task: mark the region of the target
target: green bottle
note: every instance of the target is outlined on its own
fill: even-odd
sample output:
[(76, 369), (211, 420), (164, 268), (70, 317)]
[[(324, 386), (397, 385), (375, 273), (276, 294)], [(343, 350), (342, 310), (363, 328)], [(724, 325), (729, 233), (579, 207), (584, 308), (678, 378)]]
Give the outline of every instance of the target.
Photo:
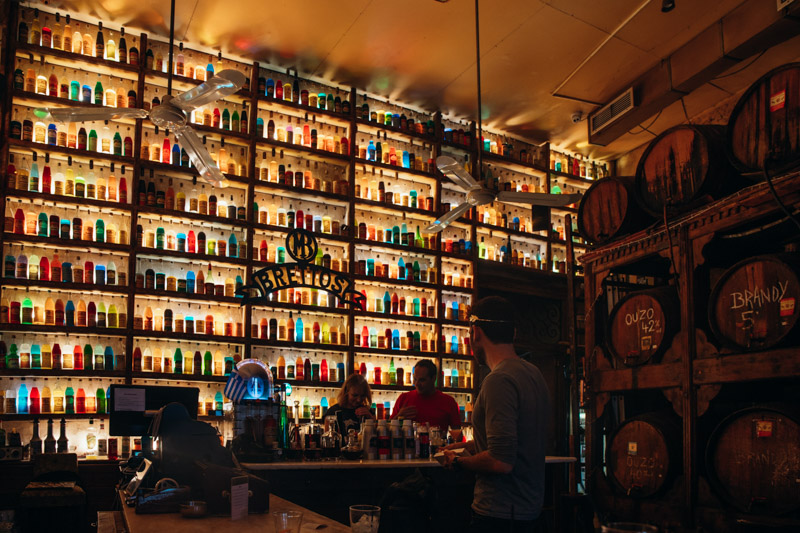
[(223, 111), (221, 125), (222, 129), (226, 130), (230, 130), (231, 128), (230, 119), (231, 119), (229, 110), (226, 107)]
[(96, 409), (98, 414), (102, 414), (107, 412), (106, 399), (105, 391), (102, 387), (98, 387), (96, 391)]
[(212, 355), (210, 351), (206, 351), (204, 355), (203, 368), (203, 375), (212, 375), (213, 364), (213, 360)]
[(66, 388), (65, 395), (65, 413), (70, 414), (75, 414), (75, 394), (73, 389), (71, 386)]
[(113, 140), (113, 151), (114, 155), (122, 156), (123, 145), (122, 138), (119, 132), (120, 131), (116, 131)]
[(103, 102), (104, 92), (102, 84), (99, 77), (94, 88), (94, 104), (102, 106)]
[(93, 129), (89, 131), (87, 149), (90, 151), (97, 151), (97, 141), (98, 139), (96, 131)]
[(176, 348), (173, 359), (173, 372), (176, 374), (183, 374), (183, 356), (180, 348)]

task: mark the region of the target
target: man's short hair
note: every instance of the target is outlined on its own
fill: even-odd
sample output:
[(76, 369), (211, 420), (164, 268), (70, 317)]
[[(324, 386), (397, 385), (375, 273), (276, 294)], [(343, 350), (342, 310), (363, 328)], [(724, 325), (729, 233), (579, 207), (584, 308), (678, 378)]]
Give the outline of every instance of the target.
[(480, 300), (473, 306), (469, 320), (471, 325), (479, 327), (491, 342), (497, 344), (513, 344), (515, 332), (515, 312), (512, 303), (501, 296), (488, 296)]
[(435, 364), (432, 360), (428, 359), (420, 359), (414, 366), (415, 372), (417, 368), (425, 368), (428, 373), (428, 377), (429, 377), (435, 381), (437, 377), (437, 368)]

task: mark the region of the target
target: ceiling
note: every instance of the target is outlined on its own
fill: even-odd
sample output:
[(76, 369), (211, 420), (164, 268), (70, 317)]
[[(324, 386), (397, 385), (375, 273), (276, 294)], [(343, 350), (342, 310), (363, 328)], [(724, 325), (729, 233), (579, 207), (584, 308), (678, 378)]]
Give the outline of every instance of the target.
[[(739, 5), (744, 0), (677, 0), (674, 11), (661, 13), (661, 0), (480, 0), (481, 81), (484, 124), (536, 142), (550, 140), (555, 146), (600, 159), (615, 159), (650, 141), (660, 131), (702, 114), (733, 98), (772, 67), (800, 59), (800, 36), (731, 67), (730, 71), (703, 85), (642, 124), (647, 128), (636, 128), (604, 147), (588, 145), (587, 122), (572, 123), (574, 113), (585, 115), (619, 94), (635, 80)], [(210, 50), (280, 66), (297, 67), (301, 76), (314, 77), (358, 88), (428, 110), (440, 109), (453, 117), (475, 120), (477, 106), (474, 1), (453, 0), (443, 3), (433, 0), (348, 0), (337, 2), (318, 0), (176, 0), (175, 38)], [(134, 28), (168, 37), (170, 9), (168, 0), (51, 0), (49, 6), (94, 16), (113, 28), (124, 25), (130, 31)]]

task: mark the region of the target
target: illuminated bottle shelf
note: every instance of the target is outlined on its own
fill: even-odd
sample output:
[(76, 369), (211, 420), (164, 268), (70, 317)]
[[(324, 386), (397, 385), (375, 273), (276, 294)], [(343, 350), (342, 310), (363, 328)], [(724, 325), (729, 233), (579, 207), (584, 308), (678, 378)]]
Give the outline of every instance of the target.
[(46, 151), (82, 159), (93, 158), (91, 159), (114, 161), (121, 164), (132, 166), (135, 158), (102, 152), (96, 152), (71, 148), (49, 144), (40, 143), (11, 138), (6, 139), (10, 147), (11, 146), (28, 149), (34, 151)]
[(0, 323), (0, 331), (31, 333), (62, 333), (78, 335), (90, 335), (108, 337), (116, 336), (123, 337), (129, 334), (129, 330), (124, 328), (71, 326), (56, 325), (24, 324)]
[(41, 56), (57, 58), (67, 61), (71, 61), (74, 68), (81, 68), (87, 65), (98, 65), (115, 71), (135, 73), (139, 74), (139, 64), (130, 64), (108, 59), (104, 57), (96, 57), (89, 55), (80, 54), (55, 48), (15, 41), (16, 49), (16, 53), (32, 53)]
[[(222, 162), (230, 187), (215, 192), (175, 147), (175, 138), (146, 119), (111, 122), (132, 140), (118, 155), (12, 138), (5, 142), (18, 168), (28, 165), (36, 151), (40, 170), (43, 156), (52, 167), (70, 160), (76, 165), (115, 166), (116, 177), (126, 176), (126, 188), (115, 196), (123, 201), (76, 197), (5, 186), (6, 224), (16, 210), (92, 220), (114, 216), (128, 238), (121, 244), (11, 232), (2, 233), (3, 256), (55, 256), (78, 265), (115, 263), (117, 284), (65, 282), (13, 276), (0, 279), (3, 298), (18, 299), (21, 292), (81, 295), (84, 299), (121, 301), (127, 318), (126, 328), (108, 328), (0, 323), (0, 338), (60, 335), (113, 338), (125, 370), (0, 369), (0, 379), (31, 376), (107, 378), (164, 383), (205, 383), (214, 388), (228, 380), (224, 375), (134, 371), (133, 348), (239, 351), (240, 357), (257, 357), (273, 366), (279, 355), (292, 360), (299, 354), (317, 364), (326, 358), (329, 368), (341, 364), (350, 373), (364, 361), (395, 362), (408, 373), (418, 359), (429, 358), (450, 371), (472, 360), (467, 354), (450, 352), (453, 335), (462, 352), (468, 323), (452, 319), (452, 305), (466, 310), (478, 293), (479, 240), (491, 232), (505, 240), (541, 243), (544, 256), (558, 240), (478, 223), (476, 211), (460, 219), (439, 235), (424, 234), (424, 228), (464, 197), (432, 165), (442, 147), (475, 156), (474, 126), (444, 121), (441, 115), (421, 112), (347, 89), (289, 75), (248, 60), (223, 58), (185, 46), (175, 56), (173, 90), (177, 94), (197, 86), (214, 70), (233, 68), (246, 74), (250, 85), (219, 101), (202, 107), (190, 125)], [(283, 261), (292, 262), (283, 242), (292, 227), (279, 211), (304, 212), (304, 227), (310, 222), (325, 262), (354, 281), (354, 289), (373, 298), (364, 312), (306, 288), (292, 296), (274, 294), (272, 301), (245, 305), (225, 287), (220, 291), (188, 291), (189, 273), (216, 269), (215, 279), (236, 279), (238, 286), (252, 283), (253, 273), (281, 261), (277, 248), (284, 247)], [(6, 46), (26, 77), (30, 54), (47, 59), (30, 67), (43, 76), (54, 72), (59, 81), (87, 80), (93, 89), (98, 71), (106, 89), (133, 91), (130, 101), (146, 109), (166, 94), (166, 44), (143, 35), (126, 36), (130, 47), (137, 43), (137, 65), (35, 45), (15, 43), (14, 34)], [(164, 308), (181, 317), (213, 315), (214, 334), (170, 331), (136, 328), (146, 322), (141, 309), (153, 307), (156, 316)], [(11, 91), (7, 120), (15, 111), (21, 118), (34, 107), (95, 106), (100, 105), (49, 94), (29, 85)], [(328, 328), (326, 338), (312, 330), (311, 341), (339, 336), (346, 342), (298, 342), (265, 337), (262, 322), (291, 318)], [(405, 299), (407, 313), (416, 298), (425, 309), (413, 314), (375, 312), (375, 300), (387, 291)], [(546, 168), (487, 153), (485, 161), (540, 179), (550, 179)], [(335, 380), (277, 379), (303, 389), (322, 388), (330, 399), (344, 375)], [(190, 254), (178, 235), (191, 231), (208, 233), (207, 245)], [(362, 328), (381, 330), (382, 347), (363, 347)], [(427, 341), (429, 350), (393, 349), (394, 330), (402, 330), (399, 347)], [(190, 206), (204, 194), (219, 196), (217, 209)], [(410, 391), (410, 382), (397, 385), (374, 385), (377, 391)], [(222, 254), (207, 253), (210, 240), (227, 244)], [(472, 394), (473, 389), (439, 385), (443, 391)], [(72, 19), (93, 36), (100, 28)], [(527, 273), (531, 269), (496, 263), (492, 265)], [(223, 335), (226, 325), (241, 336)], [(234, 241), (237, 249), (231, 258), (226, 255)], [(172, 187), (175, 204), (165, 198)], [(218, 211), (223, 202), (234, 211)], [(179, 189), (186, 204), (176, 202)], [(233, 112), (239, 113), (238, 129)]]

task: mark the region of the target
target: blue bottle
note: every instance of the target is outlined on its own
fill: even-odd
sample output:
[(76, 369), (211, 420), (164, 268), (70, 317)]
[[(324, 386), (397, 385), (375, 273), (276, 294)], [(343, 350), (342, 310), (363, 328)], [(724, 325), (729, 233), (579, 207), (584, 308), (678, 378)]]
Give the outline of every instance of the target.
[(104, 369), (108, 371), (109, 370), (115, 370), (115, 361), (113, 349), (111, 346), (106, 346), (104, 352)]
[(26, 384), (22, 383), (20, 387), (18, 392), (17, 399), (17, 414), (28, 414), (28, 390)]

